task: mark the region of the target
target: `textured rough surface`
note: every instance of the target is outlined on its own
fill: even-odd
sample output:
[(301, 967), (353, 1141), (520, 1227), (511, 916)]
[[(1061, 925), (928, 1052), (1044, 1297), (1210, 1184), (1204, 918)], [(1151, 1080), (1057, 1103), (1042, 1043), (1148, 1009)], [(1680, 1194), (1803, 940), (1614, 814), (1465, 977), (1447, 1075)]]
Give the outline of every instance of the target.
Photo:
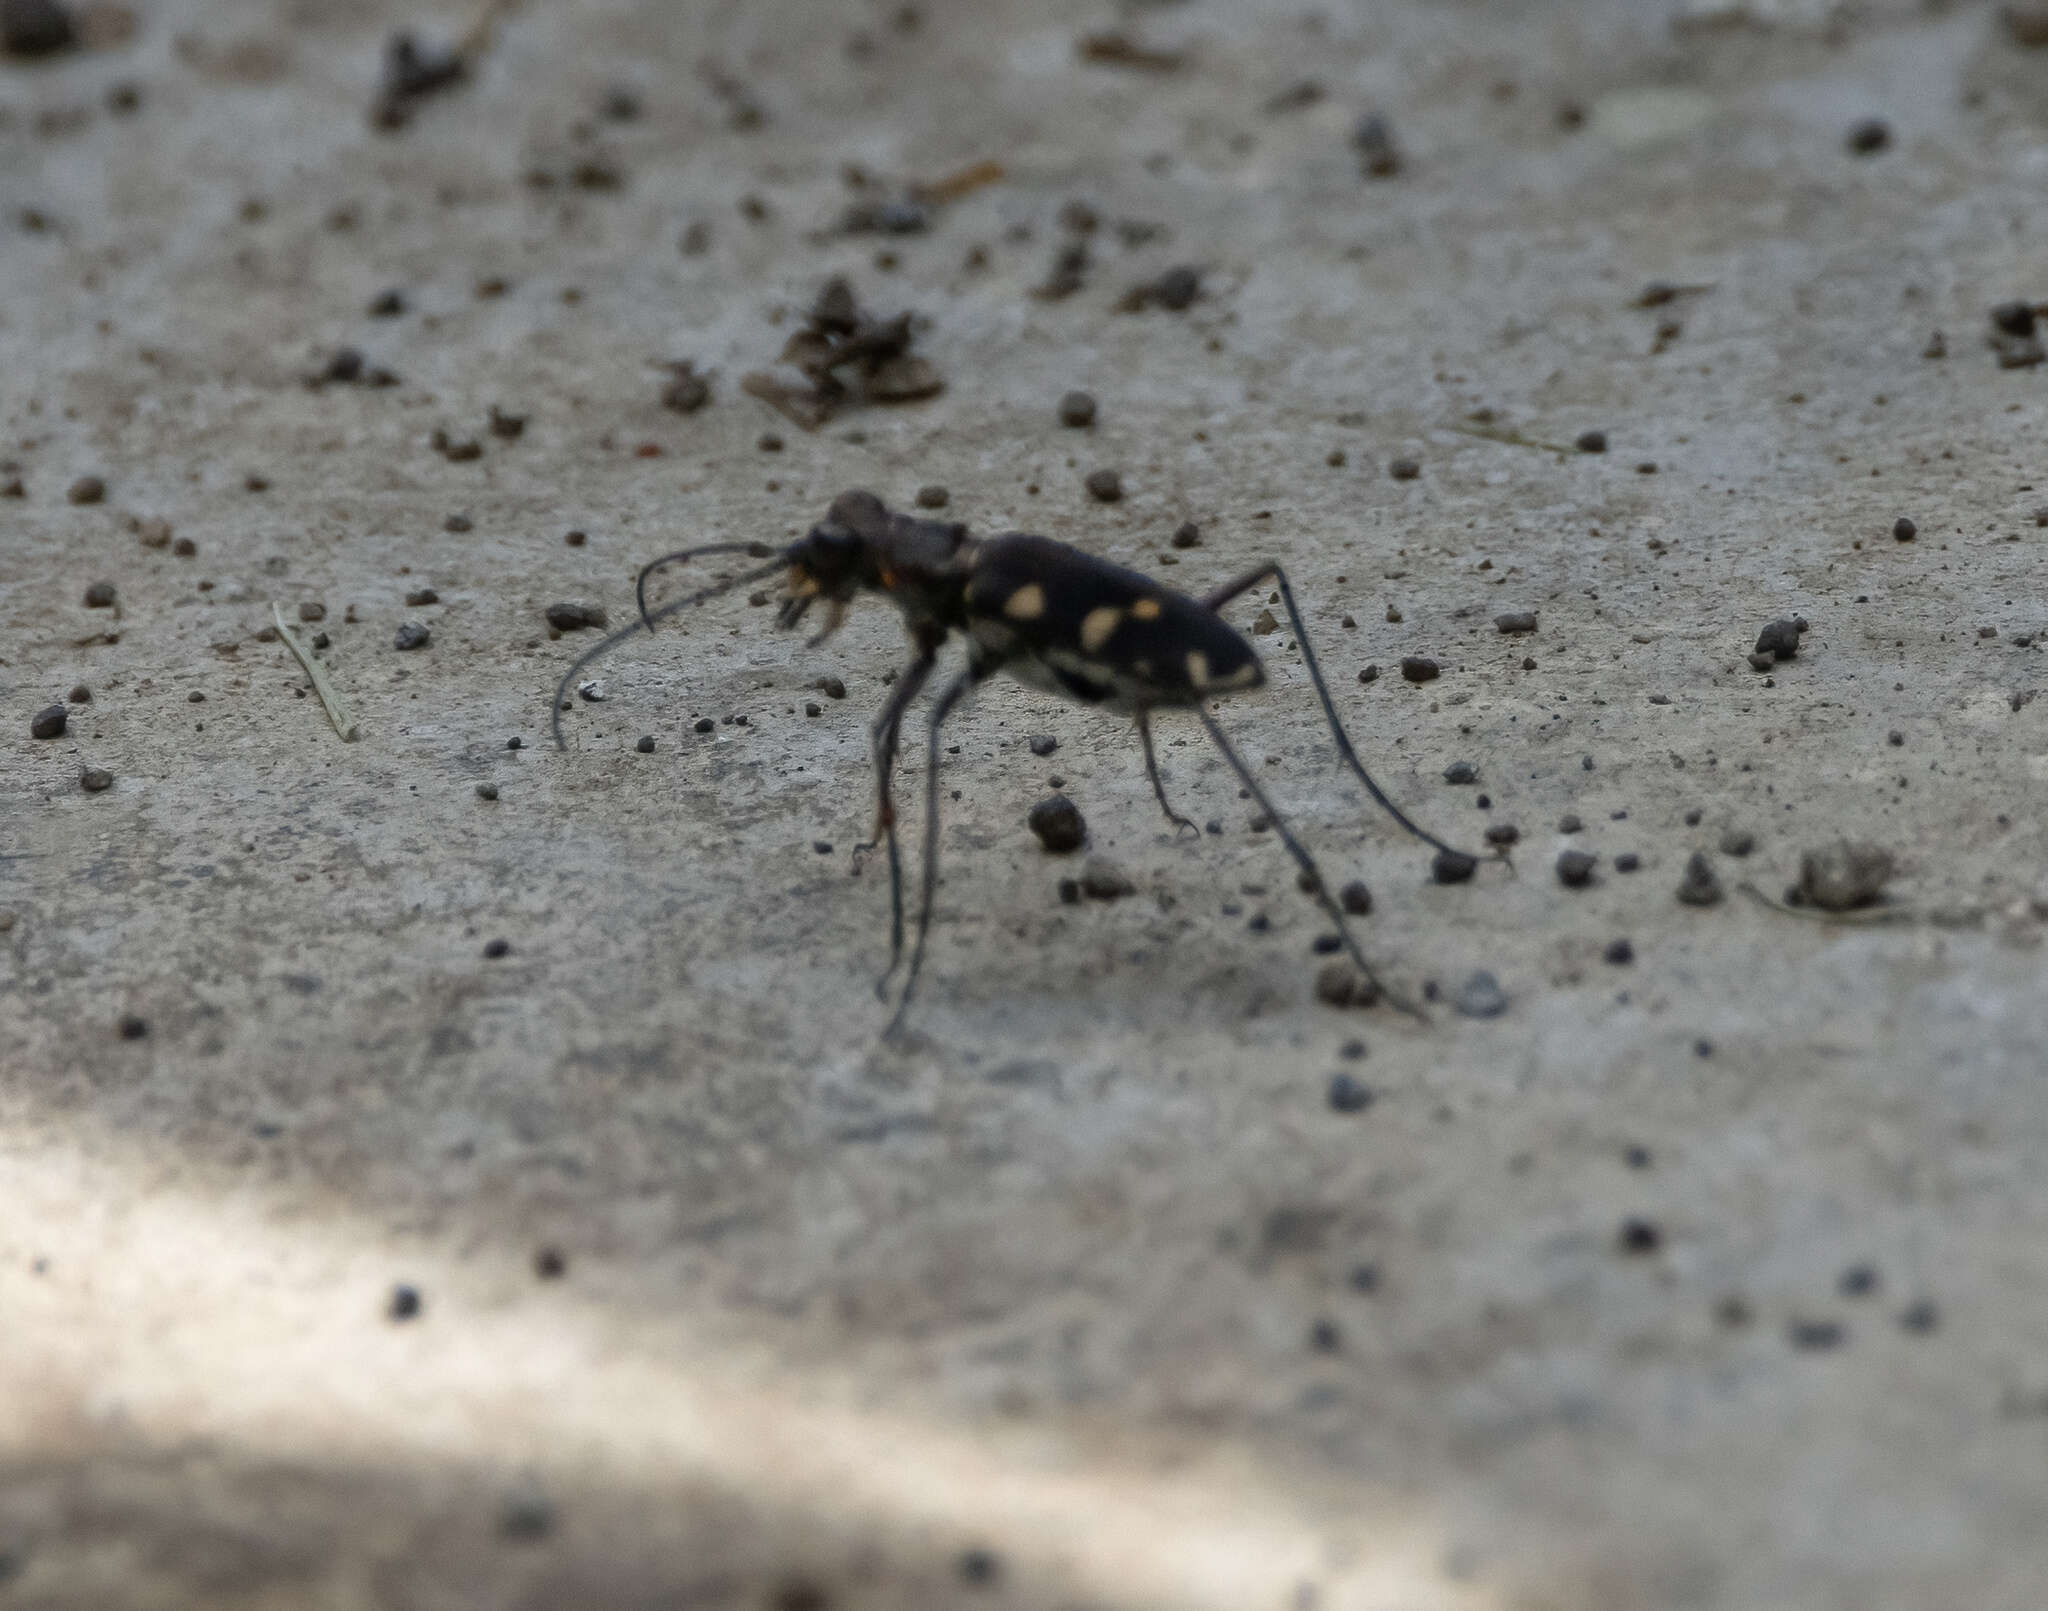
[[(1127, 13), (1128, 51), (1076, 60), (1101, 7), (565, 4), (515, 8), (471, 73), (380, 134), (368, 118), (390, 30), (445, 43), (468, 19), (357, 0), (138, 0), (134, 35), (0, 73), (0, 1536), (6, 1593), (38, 1606), (1029, 1606), (1699, 1611), (2038, 1606), (2048, 1365), (2048, 1000), (2039, 987), (2048, 701), (2039, 701), (2045, 367), (2000, 368), (1987, 310), (2048, 295), (2048, 79), (1987, 6), (1492, 4), (1319, 7), (1213, 0)], [(636, 567), (683, 543), (788, 539), (850, 485), (904, 504), (929, 484), (976, 530), (1037, 529), (1198, 591), (1281, 558), (1355, 737), (1393, 798), (1458, 845), (1519, 822), (1519, 863), (1449, 887), (1336, 766), (1287, 627), (1258, 639), (1272, 685), (1218, 713), (1336, 886), (1370, 879), (1366, 948), (1434, 1021), (1316, 1001), (1323, 917), (1190, 722), (1157, 722), (1163, 781), (1199, 838), (1161, 818), (1127, 727), (997, 682), (946, 733), (941, 911), (908, 1043), (882, 1046), (883, 869), (847, 876), (873, 810), (866, 725), (906, 652), (879, 604), (813, 649), (739, 592), (620, 649), (548, 747), (548, 699), (585, 635), (551, 638), (544, 612), (566, 598), (629, 620)], [(803, 430), (747, 392), (834, 272), (881, 318), (910, 308), (943, 393)], [(1897, 858), (1882, 923), (1836, 924), (1768, 909), (1809, 850), (1847, 837)], [(1136, 893), (1067, 905), (1023, 818), (1058, 786)], [(837, 221), (995, 158), (1004, 176), (921, 208), (922, 232), (841, 235)], [(341, 744), (270, 621), (304, 619), (363, 738)], [(1683, 866), (1736, 823), (1757, 840), (1715, 907), (1673, 900)], [(1568, 813), (1588, 854), (1643, 867), (1568, 895), (1548, 875)], [(1179, 264), (1201, 269), (1199, 299), (1119, 314), (1120, 298)], [(1399, 142), (1399, 172), (1366, 182), (1349, 137), (1373, 113)], [(1768, 681), (1744, 663), (1761, 621), (1811, 623)], [(1082, 218), (1096, 220), (1072, 294), (1032, 297)], [(1339, 1051), (1362, 1034), (1369, 1109), (1331, 1110)], [(29, 721), (78, 682), (94, 692), (53, 741)], [(923, 725), (912, 719), (897, 800), (922, 800)], [(682, 362), (711, 385), (690, 414), (662, 402)], [(1085, 440), (1058, 418), (1071, 390), (1100, 402)], [(1505, 1010), (1452, 1010), (1482, 971)], [(1875, 116), (1893, 139), (1859, 157), (1846, 135)], [(1429, 683), (1357, 672), (1431, 659)]]

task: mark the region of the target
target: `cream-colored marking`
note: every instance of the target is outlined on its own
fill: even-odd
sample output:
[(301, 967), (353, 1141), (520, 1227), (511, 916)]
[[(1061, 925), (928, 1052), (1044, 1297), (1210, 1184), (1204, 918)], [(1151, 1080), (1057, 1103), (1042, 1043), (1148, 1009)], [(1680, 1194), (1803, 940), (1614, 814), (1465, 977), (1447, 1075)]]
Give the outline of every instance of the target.
[(1090, 653), (1098, 652), (1115, 632), (1122, 621), (1124, 612), (1118, 607), (1105, 605), (1093, 609), (1084, 617), (1080, 631), (1080, 638), (1083, 648)]
[(1004, 604), (1003, 613), (1011, 619), (1020, 620), (1035, 620), (1043, 615), (1046, 604), (1044, 589), (1038, 584), (1032, 583), (1019, 588)]
[(1161, 615), (1162, 607), (1158, 598), (1146, 597), (1138, 600), (1131, 606), (1131, 614), (1135, 619), (1147, 621), (1156, 619)]
[(1255, 661), (1246, 661), (1233, 672), (1223, 682), (1224, 687), (1243, 687), (1256, 683), (1260, 675), (1259, 667)]
[(1209, 663), (1205, 654), (1198, 650), (1189, 652), (1186, 657), (1186, 669), (1190, 684), (1196, 688), (1205, 688), (1209, 685), (1210, 677)]

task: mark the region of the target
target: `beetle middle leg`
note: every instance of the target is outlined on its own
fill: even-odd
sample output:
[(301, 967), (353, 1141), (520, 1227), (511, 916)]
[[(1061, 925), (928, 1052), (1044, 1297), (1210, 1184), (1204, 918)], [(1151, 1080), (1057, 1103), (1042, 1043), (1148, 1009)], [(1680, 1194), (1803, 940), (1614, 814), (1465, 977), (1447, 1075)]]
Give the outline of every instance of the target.
[(1148, 709), (1141, 707), (1136, 714), (1136, 723), (1142, 746), (1147, 775), (1156, 798), (1163, 812), (1179, 831), (1185, 830), (1199, 839), (1200, 829), (1192, 820), (1176, 812), (1167, 799), (1157, 768)]

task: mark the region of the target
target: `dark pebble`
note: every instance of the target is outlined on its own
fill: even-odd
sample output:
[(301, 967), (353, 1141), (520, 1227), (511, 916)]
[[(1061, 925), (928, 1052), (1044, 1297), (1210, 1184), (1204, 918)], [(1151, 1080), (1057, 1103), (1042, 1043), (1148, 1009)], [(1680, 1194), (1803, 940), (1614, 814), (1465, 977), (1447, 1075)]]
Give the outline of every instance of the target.
[(106, 484), (101, 477), (89, 475), (76, 479), (67, 490), (67, 500), (74, 505), (90, 505), (100, 503), (105, 496)]
[(96, 581), (88, 586), (83, 596), (83, 603), (86, 608), (113, 608), (116, 603), (116, 585), (110, 581)]
[(1374, 1099), (1374, 1091), (1347, 1073), (1339, 1072), (1331, 1077), (1327, 1093), (1328, 1105), (1336, 1112), (1348, 1114), (1359, 1112), (1370, 1106)]
[(1735, 857), (1748, 856), (1755, 848), (1755, 835), (1749, 832), (1732, 828), (1724, 831), (1720, 837), (1719, 846), (1721, 853)]
[(440, 603), (437, 591), (430, 587), (410, 590), (405, 597), (405, 602), (408, 607), (423, 607)]
[(1063, 426), (1076, 429), (1090, 427), (1096, 420), (1098, 407), (1095, 397), (1084, 391), (1074, 390), (1063, 394), (1058, 405), (1058, 418)]
[(1878, 1271), (1874, 1266), (1866, 1263), (1860, 1263), (1845, 1268), (1837, 1279), (1837, 1290), (1843, 1297), (1856, 1298), (1870, 1295), (1876, 1291), (1881, 1283)]
[(0, 0), (0, 47), (10, 54), (22, 57), (33, 57), (54, 54), (73, 48), (79, 40), (70, 9), (58, 0)]
[(1403, 457), (1393, 460), (1389, 465), (1389, 475), (1396, 480), (1411, 480), (1419, 477), (1421, 466), (1417, 460)]
[(1616, 938), (1606, 946), (1603, 953), (1603, 959), (1607, 964), (1620, 966), (1633, 963), (1635, 956), (1632, 944), (1627, 938)]
[(830, 698), (837, 700), (845, 697), (846, 690), (843, 681), (835, 676), (827, 676), (820, 679), (816, 686)]
[(1684, 904), (1703, 907), (1718, 903), (1724, 896), (1718, 876), (1703, 852), (1694, 852), (1688, 860), (1683, 877), (1677, 891), (1677, 899)]
[(405, 1322), (417, 1318), (423, 1310), (423, 1298), (418, 1289), (410, 1284), (401, 1283), (392, 1287), (387, 1304), (387, 1316), (395, 1322)]
[(1432, 876), (1436, 883), (1446, 885), (1466, 882), (1472, 878), (1478, 865), (1477, 858), (1468, 853), (1449, 849), (1437, 851), (1432, 861)]
[(443, 525), (445, 531), (456, 534), (467, 533), (473, 529), (473, 519), (469, 516), (458, 512), (445, 517)]
[(1368, 685), (1378, 680), (1380, 673), (1376, 664), (1370, 664), (1362, 669), (1358, 675), (1359, 683)]
[(555, 602), (545, 609), (545, 618), (552, 628), (564, 632), (605, 627), (609, 618), (604, 607), (568, 602)]
[(1755, 653), (1768, 653), (1781, 661), (1796, 657), (1800, 644), (1800, 627), (1796, 619), (1781, 619), (1770, 622), (1761, 630), (1755, 645)]
[(1925, 1335), (1937, 1329), (1939, 1322), (1938, 1308), (1932, 1300), (1922, 1299), (1909, 1304), (1899, 1315), (1898, 1321), (1902, 1329), (1914, 1334)]
[(1352, 1039), (1343, 1043), (1339, 1050), (1339, 1055), (1348, 1061), (1356, 1061), (1366, 1056), (1367, 1052), (1366, 1044), (1362, 1040)]
[(508, 955), (511, 949), (509, 942), (502, 938), (494, 938), (486, 943), (481, 954), (487, 959), (498, 959)]
[(587, 534), (579, 529), (566, 532), (563, 540), (567, 546), (576, 547), (584, 546), (587, 541)]
[(1442, 775), (1445, 783), (1453, 785), (1468, 785), (1476, 783), (1478, 775), (1476, 765), (1468, 761), (1458, 761), (1445, 768)]
[(1176, 530), (1170, 540), (1171, 547), (1181, 550), (1191, 549), (1202, 545), (1202, 535), (1199, 527), (1193, 520), (1182, 523)]
[(1333, 1007), (1368, 1007), (1378, 999), (1378, 987), (1351, 963), (1344, 961), (1334, 961), (1319, 968), (1314, 985), (1314, 992), (1318, 1000)]
[(1312, 953), (1319, 955), (1331, 955), (1342, 949), (1342, 938), (1334, 934), (1323, 934), (1315, 937), (1312, 943)]
[(1058, 747), (1058, 740), (1053, 735), (1032, 735), (1027, 741), (1031, 754), (1038, 757), (1050, 756)]
[(1747, 656), (1748, 663), (1752, 669), (1761, 672), (1767, 672), (1773, 669), (1776, 662), (1772, 655), (1761, 652), (1753, 652)]
[(1873, 155), (1889, 147), (1892, 137), (1890, 126), (1881, 119), (1863, 119), (1853, 125), (1846, 136), (1846, 145), (1851, 154), (1862, 156)]
[(102, 792), (111, 787), (114, 780), (111, 772), (100, 768), (87, 768), (82, 771), (80, 780), (82, 788), (89, 793)]
[(1495, 625), (1500, 633), (1509, 635), (1533, 633), (1537, 630), (1538, 620), (1536, 612), (1530, 611), (1506, 612), (1495, 617)]
[(804, 712), (807, 718), (816, 718), (822, 715), (823, 707), (815, 701), (806, 701), (804, 708)]
[(1788, 1327), (1788, 1340), (1794, 1348), (1806, 1351), (1824, 1351), (1834, 1349), (1846, 1341), (1846, 1328), (1838, 1321), (1802, 1319), (1791, 1322)]
[(1892, 529), (1892, 534), (1897, 541), (1906, 542), (1914, 540), (1917, 535), (1917, 525), (1911, 518), (1902, 516), (1896, 520)]
[(702, 716), (693, 725), (694, 731), (699, 734), (707, 734), (713, 732), (716, 724), (712, 718)]
[(1617, 1233), (1617, 1246), (1624, 1254), (1643, 1255), (1657, 1251), (1662, 1243), (1661, 1230), (1652, 1222), (1639, 1217), (1629, 1217), (1622, 1222)]
[(52, 739), (64, 736), (68, 722), (68, 710), (63, 704), (53, 704), (37, 712), (32, 718), (30, 725), (31, 736), (38, 739)]
[(1122, 498), (1123, 490), (1119, 473), (1113, 469), (1104, 468), (1090, 472), (1085, 479), (1085, 487), (1090, 496), (1101, 502), (1116, 502)]
[(302, 623), (316, 623), (325, 619), (326, 609), (324, 603), (313, 601), (304, 601), (297, 606), (297, 616)]
[(561, 1279), (566, 1273), (568, 1266), (567, 1256), (561, 1249), (552, 1245), (545, 1245), (535, 1251), (533, 1259), (533, 1267), (536, 1277), (545, 1280)]
[(117, 1027), (120, 1037), (127, 1040), (138, 1040), (146, 1037), (149, 1032), (149, 1027), (145, 1019), (136, 1014), (123, 1014), (118, 1021)]
[(779, 434), (768, 432), (761, 435), (756, 442), (758, 450), (765, 453), (782, 452), (785, 445), (783, 439)]
[(1989, 316), (1992, 324), (2002, 334), (2018, 337), (2032, 336), (2036, 330), (2036, 316), (2033, 306), (2028, 301), (2012, 301), (1992, 307)]
[(1606, 433), (1600, 430), (1588, 430), (1579, 434), (1575, 441), (1575, 446), (1582, 452), (1592, 454), (1606, 453), (1608, 446), (1608, 439)]
[(506, 440), (516, 439), (522, 436), (527, 422), (527, 416), (506, 413), (497, 404), (491, 404), (489, 411), (489, 428), (493, 435)]
[(943, 508), (948, 504), (950, 496), (948, 489), (941, 485), (932, 484), (919, 487), (915, 495), (915, 504), (921, 508), (934, 509)]
[(1352, 143), (1359, 153), (1361, 172), (1368, 178), (1382, 179), (1395, 177), (1401, 170), (1403, 158), (1388, 120), (1382, 114), (1368, 114), (1353, 128)]
[(1617, 872), (1624, 874), (1628, 874), (1638, 870), (1641, 864), (1639, 854), (1632, 852), (1624, 852), (1614, 857), (1614, 865)]
[(1843, 840), (1802, 854), (1799, 891), (1805, 901), (1823, 910), (1838, 912), (1857, 909), (1877, 902), (1896, 868), (1892, 853), (1880, 846)]
[(1353, 880), (1344, 885), (1339, 894), (1339, 901), (1345, 913), (1355, 916), (1369, 915), (1372, 908), (1372, 897), (1368, 886), (1362, 880)]
[(972, 1586), (983, 1587), (995, 1584), (1001, 1577), (1000, 1559), (993, 1551), (983, 1548), (969, 1548), (959, 1556), (957, 1564), (958, 1573), (962, 1581)]
[(1347, 1279), (1352, 1290), (1362, 1294), (1369, 1294), (1376, 1291), (1380, 1284), (1380, 1273), (1376, 1266), (1369, 1264), (1359, 1264), (1351, 1270)]
[(1060, 902), (1065, 905), (1077, 905), (1081, 898), (1079, 880), (1072, 878), (1063, 878), (1058, 881), (1057, 892)]
[(524, 748), (523, 738), (514, 735), (506, 741), (505, 748), (509, 751), (517, 751)]
[[(1092, 899), (1111, 901), (1133, 894), (1136, 888), (1135, 884), (1118, 866), (1098, 858), (1090, 860), (1084, 869), (1079, 881), (1082, 893)], [(1078, 822), (1079, 814), (1077, 810), (1075, 816)]]
[(171, 551), (174, 557), (185, 558), (196, 557), (197, 551), (196, 541), (189, 537), (178, 537), (172, 542)]
[(1055, 794), (1035, 804), (1027, 815), (1027, 825), (1048, 853), (1065, 854), (1078, 849), (1086, 839), (1086, 828), (1083, 816), (1071, 800), (1062, 794)]
[(1489, 844), (1502, 848), (1511, 847), (1520, 841), (1520, 830), (1516, 825), (1507, 823), (1490, 825), (1485, 831), (1484, 837)]
[[(656, 747), (654, 737), (650, 735), (644, 735), (637, 741), (636, 748), (639, 753), (646, 754), (654, 753)], [(817, 707), (812, 707), (814, 714)]]
[(188, 703), (202, 703), (206, 701), (206, 696), (201, 690), (193, 690), (187, 694)]
[(1593, 872), (1597, 864), (1597, 858), (1590, 853), (1576, 849), (1567, 849), (1560, 854), (1555, 865), (1558, 878), (1565, 887), (1578, 888), (1587, 886), (1591, 881)]
[(1574, 834), (1582, 831), (1583, 825), (1582, 821), (1576, 813), (1568, 813), (1560, 818), (1558, 825), (1558, 832), (1562, 834)]
[(831, 842), (822, 840), (813, 840), (812, 845), (813, 852), (820, 855), (830, 855), (834, 848)]
[(487, 801), (496, 801), (499, 797), (499, 788), (497, 784), (488, 781), (478, 783), (475, 788), (475, 792), (478, 798)]
[(428, 646), (431, 640), (431, 633), (426, 626), (416, 623), (405, 623), (398, 628), (394, 637), (394, 647), (401, 651), (419, 650)]
[(1401, 672), (1404, 679), (1412, 683), (1424, 683), (1435, 679), (1440, 675), (1441, 667), (1437, 660), (1418, 656), (1407, 656), (1401, 660)]
[(1460, 1015), (1472, 1018), (1490, 1018), (1504, 1014), (1509, 1004), (1509, 998), (1492, 973), (1486, 970), (1474, 970), (1458, 988), (1453, 997), (1453, 1007)]

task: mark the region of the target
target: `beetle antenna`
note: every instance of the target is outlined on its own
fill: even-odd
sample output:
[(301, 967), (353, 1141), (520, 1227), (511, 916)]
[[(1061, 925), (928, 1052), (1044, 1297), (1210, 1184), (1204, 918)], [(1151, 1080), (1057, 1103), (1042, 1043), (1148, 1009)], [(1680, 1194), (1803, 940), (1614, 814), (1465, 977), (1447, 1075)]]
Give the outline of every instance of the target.
[(640, 632), (644, 626), (651, 633), (656, 622), (752, 582), (762, 580), (780, 570), (785, 563), (782, 555), (762, 544), (730, 544), (685, 551), (663, 557), (641, 573), (643, 587), (647, 572), (657, 565), (694, 554), (741, 551), (776, 553), (771, 562), (663, 605), (650, 612), (645, 609), (643, 594), (640, 620), (605, 637), (574, 661), (558, 683), (551, 709), (551, 730), (557, 749), (566, 748), (559, 721), (562, 705), (577, 676), (584, 668), (622, 642)]
[(636, 600), (643, 624), (652, 632), (654, 619), (649, 615), (646, 599), (646, 582), (654, 572), (668, 565), (707, 555), (727, 553), (745, 553), (758, 558), (766, 558), (779, 552), (766, 543), (753, 541), (712, 544), (673, 552), (652, 560), (641, 569), (636, 584)]

